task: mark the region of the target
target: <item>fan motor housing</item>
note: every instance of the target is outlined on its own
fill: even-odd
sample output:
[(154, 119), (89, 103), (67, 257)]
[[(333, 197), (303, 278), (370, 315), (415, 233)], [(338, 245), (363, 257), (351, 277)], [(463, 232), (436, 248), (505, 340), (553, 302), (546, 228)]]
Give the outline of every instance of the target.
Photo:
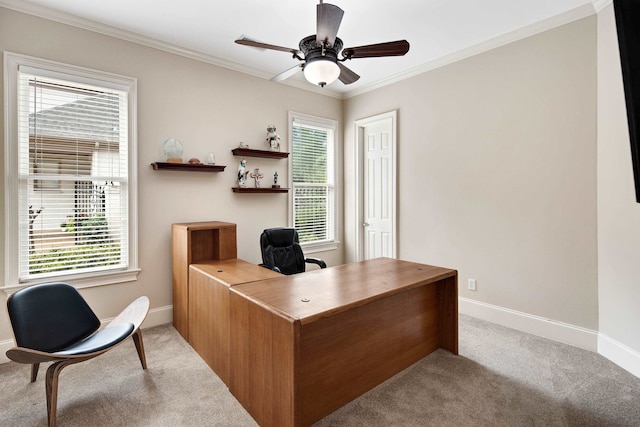
[(316, 35), (312, 35), (302, 39), (299, 44), (299, 48), (304, 54), (306, 62), (311, 62), (319, 57), (323, 57), (338, 61), (338, 52), (342, 51), (343, 43), (337, 36), (333, 44), (330, 48), (323, 48), (322, 46), (318, 46), (316, 39)]

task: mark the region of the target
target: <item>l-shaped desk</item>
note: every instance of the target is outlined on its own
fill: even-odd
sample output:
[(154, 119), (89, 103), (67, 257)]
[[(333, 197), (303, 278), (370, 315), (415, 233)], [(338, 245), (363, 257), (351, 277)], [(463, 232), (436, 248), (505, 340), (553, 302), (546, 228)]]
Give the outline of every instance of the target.
[(245, 261), (234, 259), (200, 262), (189, 266), (188, 315), (189, 323), (187, 340), (227, 385), (232, 393), (261, 426), (307, 426), (349, 402), (439, 348), (458, 354), (457, 274), (455, 270), (388, 258), (351, 263), (291, 276), (283, 276)]

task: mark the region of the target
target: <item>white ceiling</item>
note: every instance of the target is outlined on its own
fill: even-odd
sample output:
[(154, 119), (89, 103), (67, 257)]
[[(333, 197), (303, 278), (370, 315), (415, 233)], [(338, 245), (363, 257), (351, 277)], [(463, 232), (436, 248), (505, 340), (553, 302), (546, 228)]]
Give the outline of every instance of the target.
[[(235, 45), (234, 40), (242, 35), (257, 41), (297, 49), (299, 40), (315, 33), (317, 0), (217, 0), (34, 0), (28, 1), (0, 0), (0, 5), (22, 11), (156, 46), (265, 78), (269, 78), (299, 63), (287, 53)], [(328, 0), (345, 11), (338, 35), (347, 47), (404, 39), (410, 42), (410, 51), (402, 57), (355, 59), (344, 63), (362, 77), (359, 81), (347, 86), (338, 81), (321, 90), (304, 81), (301, 73), (284, 82), (312, 90), (324, 91), (333, 96), (347, 97), (380, 85), (508, 42), (594, 13), (600, 0), (400, 0), (387, 1), (354, 0)]]

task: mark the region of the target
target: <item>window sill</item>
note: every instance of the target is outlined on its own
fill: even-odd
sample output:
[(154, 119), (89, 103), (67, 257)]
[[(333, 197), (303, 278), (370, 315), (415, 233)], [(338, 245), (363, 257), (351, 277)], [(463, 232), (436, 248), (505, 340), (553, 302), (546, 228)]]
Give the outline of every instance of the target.
[(0, 287), (5, 293), (10, 294), (20, 289), (36, 284), (50, 282), (64, 282), (70, 284), (78, 289), (117, 284), (122, 283), (129, 282), (137, 280), (137, 276), (141, 269), (130, 269), (128, 270), (122, 270), (107, 272), (91, 273), (62, 276), (58, 276), (23, 282), (18, 285)]
[(311, 243), (301, 244), (304, 253), (307, 254), (337, 250), (339, 242), (335, 241), (329, 242)]

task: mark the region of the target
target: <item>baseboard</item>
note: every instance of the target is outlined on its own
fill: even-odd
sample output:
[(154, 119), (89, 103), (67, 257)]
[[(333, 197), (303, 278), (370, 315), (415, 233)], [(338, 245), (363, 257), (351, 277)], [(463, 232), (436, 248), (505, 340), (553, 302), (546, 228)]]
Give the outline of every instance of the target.
[(0, 341), (0, 364), (9, 362), (9, 360), (6, 356), (6, 351), (15, 346), (13, 339), (9, 340)]
[(465, 298), (459, 296), (459, 313), (465, 314), (518, 330), (570, 345), (596, 352), (598, 348), (598, 332), (593, 330), (525, 313)]
[(600, 332), (598, 339), (598, 353), (605, 357), (614, 363), (636, 376), (640, 378), (640, 353), (621, 343), (601, 333)]
[(169, 306), (160, 307), (158, 308), (150, 309), (148, 314), (145, 320), (142, 325), (142, 329), (161, 325), (165, 324), (172, 323), (173, 319), (173, 308), (170, 304)]
[[(143, 329), (164, 324), (171, 323), (173, 314), (172, 305), (150, 309), (146, 318), (141, 327)], [(13, 339), (9, 340), (0, 341), (0, 363), (6, 363), (10, 361), (6, 356), (6, 351), (15, 346)], [(113, 318), (100, 320), (102, 324), (110, 322)]]

